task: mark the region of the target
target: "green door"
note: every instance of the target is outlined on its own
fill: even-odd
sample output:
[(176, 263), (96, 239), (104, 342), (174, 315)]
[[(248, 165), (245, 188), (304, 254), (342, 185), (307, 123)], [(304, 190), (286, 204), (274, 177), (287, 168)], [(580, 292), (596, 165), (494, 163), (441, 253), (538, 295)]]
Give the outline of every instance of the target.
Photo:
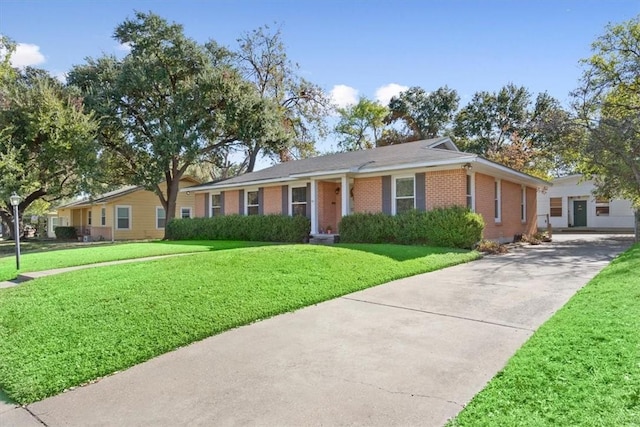
[(588, 201), (573, 201), (574, 219), (574, 227), (587, 227), (587, 210), (586, 206)]

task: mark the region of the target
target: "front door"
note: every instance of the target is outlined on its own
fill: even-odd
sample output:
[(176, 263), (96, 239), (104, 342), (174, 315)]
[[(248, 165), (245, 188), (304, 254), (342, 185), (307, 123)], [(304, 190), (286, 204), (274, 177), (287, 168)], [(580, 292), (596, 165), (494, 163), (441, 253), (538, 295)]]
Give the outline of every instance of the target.
[(587, 227), (587, 210), (586, 206), (588, 201), (574, 201), (573, 205), (574, 211), (574, 227)]

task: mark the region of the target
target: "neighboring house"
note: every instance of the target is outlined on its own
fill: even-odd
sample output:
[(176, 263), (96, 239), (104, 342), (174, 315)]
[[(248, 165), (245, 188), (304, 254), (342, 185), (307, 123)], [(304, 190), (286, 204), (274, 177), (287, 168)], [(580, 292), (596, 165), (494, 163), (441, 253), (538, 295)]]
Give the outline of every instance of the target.
[(311, 235), (319, 234), (330, 228), (336, 232), (342, 217), (355, 212), (381, 212), (393, 215), (412, 208), (423, 210), (454, 205), (467, 206), (483, 216), (486, 224), (484, 236), (489, 239), (508, 241), (516, 234), (534, 232), (536, 228), (536, 199), (537, 189), (551, 184), (539, 179), (487, 160), (475, 154), (460, 152), (449, 138), (439, 138), (372, 149), (341, 153), (288, 162), (219, 182), (202, 184), (184, 189), (195, 193), (195, 215), (199, 217), (236, 214), (244, 215), (261, 214), (306, 215), (311, 221)]
[(586, 229), (609, 229), (632, 230), (634, 226), (634, 214), (630, 200), (611, 200), (594, 196), (593, 193), (595, 186), (593, 181), (584, 179), (582, 175), (577, 174), (554, 179), (552, 188), (538, 194), (538, 227), (547, 228), (547, 216), (552, 227), (556, 229), (575, 227)]
[[(155, 239), (164, 237), (164, 231), (166, 214), (156, 194), (139, 186), (128, 186), (123, 188), (88, 199), (73, 202), (57, 207), (56, 213), (48, 216), (48, 237), (55, 237), (54, 230), (56, 226), (74, 226), (77, 230), (78, 236), (86, 236), (85, 240), (119, 240), (142, 239)], [(176, 207), (176, 218), (188, 218), (193, 216), (195, 206), (193, 193), (179, 192)], [(180, 189), (200, 182), (190, 177), (184, 177), (180, 183)], [(164, 191), (166, 184), (162, 183), (159, 187)]]

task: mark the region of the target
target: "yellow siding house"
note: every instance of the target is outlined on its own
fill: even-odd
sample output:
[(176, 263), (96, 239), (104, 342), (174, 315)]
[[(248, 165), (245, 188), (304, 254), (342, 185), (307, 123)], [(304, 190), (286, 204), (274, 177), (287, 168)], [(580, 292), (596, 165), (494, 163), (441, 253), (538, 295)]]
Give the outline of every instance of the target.
[[(164, 237), (164, 231), (166, 215), (158, 197), (154, 192), (146, 190), (139, 186), (129, 186), (97, 196), (93, 198), (69, 203), (58, 207), (55, 214), (49, 217), (49, 237), (55, 237), (53, 230), (57, 226), (72, 226), (76, 228), (77, 234), (87, 241), (116, 240), (157, 239)], [(190, 192), (179, 192), (176, 205), (176, 218), (190, 218), (194, 216), (195, 210), (194, 195)], [(180, 188), (191, 186), (200, 182), (192, 178), (186, 177), (180, 181)], [(159, 186), (164, 191), (167, 185), (163, 183)]]

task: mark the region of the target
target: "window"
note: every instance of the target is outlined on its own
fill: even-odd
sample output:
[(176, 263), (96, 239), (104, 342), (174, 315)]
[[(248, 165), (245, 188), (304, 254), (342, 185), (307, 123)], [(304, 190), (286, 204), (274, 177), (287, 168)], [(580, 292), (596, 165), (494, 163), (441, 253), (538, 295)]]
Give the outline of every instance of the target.
[(166, 213), (163, 207), (156, 207), (156, 228), (161, 229), (161, 228), (165, 228), (166, 220)]
[(550, 216), (553, 217), (562, 217), (562, 198), (560, 197), (551, 197), (550, 200)]
[(468, 209), (473, 211), (474, 210), (473, 201), (473, 182), (471, 174), (467, 174), (469, 175), (466, 175), (466, 204)]
[(395, 214), (399, 214), (415, 208), (415, 192), (414, 177), (408, 177), (406, 178), (395, 178)]
[(211, 216), (213, 217), (222, 215), (222, 201), (221, 194), (212, 194), (211, 197)]
[(302, 216), (306, 216), (307, 206), (307, 187), (305, 186), (303, 187), (296, 187), (291, 189), (291, 213), (293, 217), (297, 215)]
[(117, 220), (116, 225), (117, 229), (130, 229), (131, 213), (131, 206), (116, 206), (116, 216)]
[(101, 209), (101, 226), (106, 226), (106, 209), (107, 208), (103, 207)]
[(500, 180), (495, 180), (494, 185), (494, 217), (496, 222), (500, 222), (501, 220), (501, 184)]
[(521, 202), (520, 206), (521, 214), (521, 222), (524, 222), (523, 223), (527, 221), (526, 204), (526, 186), (522, 186), (521, 189)]
[(87, 223), (89, 226), (92, 225), (92, 212), (90, 209), (87, 213)]
[(191, 218), (191, 208), (189, 207), (182, 207), (181, 210), (181, 217), (182, 219), (186, 219)]
[(596, 215), (599, 216), (609, 216), (610, 208), (609, 204), (610, 202), (608, 199), (600, 197), (596, 198)]
[(247, 200), (246, 207), (246, 211), (247, 215), (255, 215), (259, 214), (259, 200), (258, 193), (257, 189), (256, 191), (247, 191), (246, 194)]

